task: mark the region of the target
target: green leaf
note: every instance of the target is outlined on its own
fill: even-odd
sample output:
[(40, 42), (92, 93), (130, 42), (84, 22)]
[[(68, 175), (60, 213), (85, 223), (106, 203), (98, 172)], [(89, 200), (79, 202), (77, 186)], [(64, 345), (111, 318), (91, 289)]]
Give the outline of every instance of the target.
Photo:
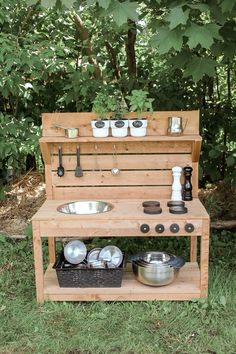
[(218, 25), (213, 23), (208, 23), (210, 24), (206, 24), (205, 27), (211, 34), (213, 37), (213, 38), (217, 39), (222, 40), (222, 36), (219, 33), (220, 28), (221, 30), (221, 26)]
[(172, 48), (176, 50), (176, 51), (180, 51), (180, 50), (182, 46), (182, 32), (178, 29), (169, 31), (169, 28), (165, 27), (160, 29), (158, 34), (153, 36), (150, 41), (150, 44), (155, 47), (158, 47), (159, 51), (160, 54), (164, 54), (169, 52)]
[[(187, 66), (185, 71), (184, 73), (184, 77), (192, 76), (194, 81), (199, 81), (206, 74), (209, 76), (213, 77), (215, 74), (215, 69), (216, 63), (213, 59), (209, 58), (206, 58), (196, 57), (192, 59), (191, 60)], [(212, 157), (216, 157), (211, 155), (210, 154), (215, 154), (212, 152), (217, 150), (211, 150), (209, 154)]]
[(88, 6), (91, 6), (95, 4), (95, 1), (93, 0), (88, 0), (86, 1)]
[(220, 5), (221, 8), (223, 13), (225, 12), (229, 12), (232, 11), (232, 10), (235, 5), (235, 1), (233, 0), (224, 0)]
[(41, 0), (41, 3), (43, 7), (48, 7), (46, 8), (53, 7), (54, 7), (56, 3), (57, 0)]
[(36, 4), (39, 0), (27, 0), (26, 2), (28, 6), (31, 6)]
[(187, 6), (193, 9), (198, 10), (201, 12), (205, 12), (209, 10), (209, 6), (205, 4), (202, 4), (198, 3), (200, 4), (186, 4)]
[(106, 10), (107, 10), (111, 2), (111, 0), (98, 0), (99, 6), (105, 9)]
[(209, 152), (209, 157), (214, 158), (218, 158), (220, 156), (221, 152), (215, 149), (211, 149)]
[(61, 0), (62, 5), (63, 5), (68, 8), (71, 8), (73, 5), (75, 1), (76, 0)]
[(127, 22), (127, 19), (130, 19), (134, 21), (138, 21), (138, 13), (136, 12), (138, 5), (136, 2), (132, 2), (127, 1), (120, 3), (120, 2), (116, 0), (117, 1), (112, 1), (112, 6), (111, 4), (110, 10), (113, 16), (114, 20), (117, 24), (119, 26), (120, 26)]
[(196, 46), (200, 44), (203, 47), (207, 49), (209, 49), (214, 42), (213, 36), (205, 26), (201, 26), (194, 24), (196, 23), (191, 23), (191, 26), (185, 31), (185, 35), (189, 38), (187, 43), (190, 49), (192, 49), (196, 47)]
[(228, 167), (234, 166), (235, 164), (235, 160), (234, 156), (230, 155), (232, 156), (227, 157), (226, 162)]
[(166, 18), (167, 21), (170, 22), (169, 27), (171, 30), (175, 28), (179, 25), (181, 24), (185, 25), (186, 24), (189, 17), (189, 14), (190, 10), (183, 11), (182, 7), (175, 7), (173, 8), (172, 8)]

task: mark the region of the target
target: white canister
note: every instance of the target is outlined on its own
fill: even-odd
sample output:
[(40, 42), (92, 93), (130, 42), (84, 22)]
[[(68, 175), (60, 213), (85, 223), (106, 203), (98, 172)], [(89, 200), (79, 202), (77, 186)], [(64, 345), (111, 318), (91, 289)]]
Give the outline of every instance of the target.
[(128, 135), (128, 131), (129, 121), (128, 119), (122, 119), (118, 120), (111, 120), (111, 124), (112, 134), (113, 137), (126, 137)]
[(136, 137), (141, 137), (146, 136), (147, 124), (147, 119), (130, 119), (129, 122), (130, 132), (131, 136)]
[(109, 134), (110, 120), (93, 120), (92, 119), (91, 124), (93, 135), (95, 137), (108, 137)]

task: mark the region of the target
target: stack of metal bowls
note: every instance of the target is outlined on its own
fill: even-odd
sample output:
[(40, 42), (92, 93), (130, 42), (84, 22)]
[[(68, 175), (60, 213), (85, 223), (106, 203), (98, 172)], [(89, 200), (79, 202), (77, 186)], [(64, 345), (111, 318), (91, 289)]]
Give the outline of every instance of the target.
[(158, 251), (152, 251), (148, 252), (142, 252), (137, 255), (132, 257), (132, 266), (133, 272), (137, 280), (146, 285), (155, 286), (162, 286), (167, 285), (173, 282), (176, 278), (178, 274), (180, 269), (185, 263), (183, 259), (172, 254), (167, 253)]

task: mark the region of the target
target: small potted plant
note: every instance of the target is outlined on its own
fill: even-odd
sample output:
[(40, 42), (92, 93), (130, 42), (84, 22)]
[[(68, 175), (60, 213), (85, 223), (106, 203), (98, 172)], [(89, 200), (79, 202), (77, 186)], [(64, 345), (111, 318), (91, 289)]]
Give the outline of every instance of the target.
[(147, 121), (147, 117), (146, 119), (145, 115), (152, 115), (153, 112), (152, 103), (155, 100), (152, 98), (148, 98), (148, 92), (140, 89), (141, 90), (132, 90), (131, 95), (127, 96), (128, 101), (129, 99), (130, 106), (130, 110), (137, 113), (137, 118), (135, 119), (129, 119), (130, 135), (136, 137), (142, 137), (146, 135)]
[(125, 119), (124, 116), (127, 111), (126, 106), (125, 108), (125, 103), (123, 103), (121, 98), (119, 97), (115, 97), (115, 104), (113, 108), (114, 112), (111, 120), (111, 124), (112, 136), (115, 137), (124, 137), (128, 135), (128, 131), (129, 121), (126, 117)]
[(112, 111), (114, 107), (114, 98), (110, 96), (104, 91), (100, 91), (95, 98), (93, 102), (92, 112), (96, 113), (97, 119), (95, 119), (91, 121), (91, 125), (94, 137), (107, 137), (109, 134), (110, 121), (109, 119)]

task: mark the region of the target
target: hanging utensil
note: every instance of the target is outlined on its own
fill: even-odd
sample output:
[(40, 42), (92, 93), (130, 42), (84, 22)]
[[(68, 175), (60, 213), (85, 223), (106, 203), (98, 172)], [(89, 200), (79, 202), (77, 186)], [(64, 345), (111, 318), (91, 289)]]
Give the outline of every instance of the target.
[(58, 148), (58, 149), (59, 166), (58, 166), (57, 170), (57, 174), (60, 178), (61, 177), (64, 175), (64, 167), (62, 165), (62, 149), (60, 145)]
[(120, 169), (117, 166), (117, 156), (116, 147), (114, 144), (113, 149), (113, 165), (114, 165), (112, 169), (111, 170), (112, 175), (118, 175), (120, 173)]
[(75, 171), (75, 176), (78, 177), (82, 177), (83, 175), (83, 171), (80, 165), (80, 148), (78, 144), (77, 149), (77, 165)]

